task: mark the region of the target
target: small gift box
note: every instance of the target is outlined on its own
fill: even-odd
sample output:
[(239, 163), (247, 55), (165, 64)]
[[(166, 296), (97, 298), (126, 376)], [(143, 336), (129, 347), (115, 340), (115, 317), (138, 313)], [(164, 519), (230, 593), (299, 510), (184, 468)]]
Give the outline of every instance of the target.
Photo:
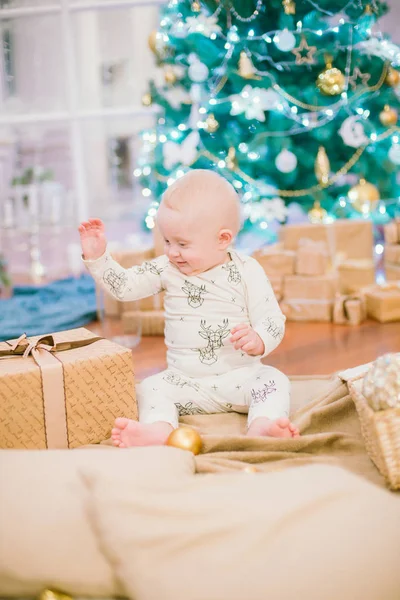
[(396, 244), (386, 244), (384, 250), (384, 259), (385, 263), (391, 263), (400, 266), (400, 243)]
[(400, 282), (396, 283), (390, 283), (382, 285), (378, 285), (372, 286), (363, 290), (366, 299), (367, 311), (368, 316), (382, 323), (388, 322), (399, 321), (400, 319)]
[(400, 244), (400, 219), (396, 217), (396, 219), (385, 225), (384, 226), (384, 237), (386, 244)]
[(385, 263), (385, 277), (387, 281), (399, 281), (400, 283), (400, 265), (398, 265), (390, 263)]
[(353, 294), (365, 287), (371, 285), (375, 282), (375, 268), (373, 260), (353, 260), (346, 260), (339, 264), (337, 267), (339, 278), (339, 289), (342, 294)]
[(72, 448), (101, 441), (109, 437), (115, 418), (121, 416), (137, 419), (137, 407), (135, 397), (133, 368), (131, 351), (108, 340), (97, 337), (83, 327), (58, 333), (28, 338), (23, 335), (18, 340), (0, 343), (0, 448), (44, 449), (49, 448)]
[(288, 276), (284, 278), (283, 287), (283, 297), (284, 301), (291, 300), (328, 300), (333, 301), (338, 289), (338, 279), (336, 274), (329, 274), (317, 276), (304, 276), (298, 275)]
[(282, 311), (289, 321), (327, 322), (331, 322), (332, 320), (333, 301), (329, 300), (305, 300), (307, 299), (289, 300), (286, 299), (280, 303), (280, 305)]
[(335, 299), (333, 310), (333, 319), (334, 323), (339, 324), (358, 325), (366, 319), (366, 301), (364, 296), (360, 295), (342, 295), (338, 294)]
[(123, 313), (122, 320), (124, 329), (129, 336), (130, 328), (136, 328), (137, 319), (140, 319), (142, 335), (145, 336), (160, 336), (164, 335), (165, 319), (164, 311), (127, 311)]
[(285, 249), (296, 251), (298, 248), (300, 240), (304, 238), (325, 242), (327, 246), (330, 258), (333, 260), (336, 253), (344, 253), (347, 258), (356, 259), (372, 259), (373, 255), (373, 233), (372, 222), (361, 219), (360, 220), (338, 219), (332, 223), (324, 224), (317, 224), (307, 223), (288, 225), (281, 227), (279, 234), (280, 239), (283, 243)]
[(310, 239), (301, 239), (297, 250), (295, 268), (296, 274), (301, 275), (312, 275), (317, 276), (326, 274), (329, 267), (329, 258), (326, 243), (322, 241), (318, 242)]
[(295, 256), (295, 252), (286, 250), (284, 250), (281, 244), (275, 244), (258, 250), (251, 255), (260, 263), (268, 277), (281, 277), (285, 275), (289, 275), (294, 274)]

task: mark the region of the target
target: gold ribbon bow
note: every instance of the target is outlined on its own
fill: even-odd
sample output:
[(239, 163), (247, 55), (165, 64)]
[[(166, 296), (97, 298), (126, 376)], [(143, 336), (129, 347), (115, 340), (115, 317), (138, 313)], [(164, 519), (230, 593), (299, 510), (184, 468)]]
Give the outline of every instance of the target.
[(10, 346), (9, 350), (0, 350), (0, 358), (20, 357), (26, 359), (31, 356), (41, 370), (42, 394), (44, 409), (46, 446), (50, 449), (64, 449), (69, 447), (66, 406), (63, 364), (55, 355), (60, 352), (89, 345), (104, 338), (94, 337), (83, 340), (55, 343), (53, 335), (44, 335), (35, 340), (31, 340), (23, 333), (17, 340), (5, 342)]

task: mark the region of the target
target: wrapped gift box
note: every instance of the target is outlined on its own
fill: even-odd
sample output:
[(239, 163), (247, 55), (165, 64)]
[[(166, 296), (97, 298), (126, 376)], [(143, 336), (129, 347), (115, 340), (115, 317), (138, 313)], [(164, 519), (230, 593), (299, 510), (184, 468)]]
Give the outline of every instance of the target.
[(130, 331), (130, 327), (136, 328), (137, 319), (140, 319), (141, 323), (142, 333), (143, 336), (160, 336), (164, 335), (165, 317), (164, 311), (155, 311), (128, 311), (123, 313), (122, 317), (123, 329), (129, 335)]
[(285, 275), (290, 275), (294, 274), (295, 260), (295, 252), (286, 250), (284, 250), (282, 244), (275, 244), (261, 249), (254, 252), (252, 256), (260, 263), (268, 277), (281, 277)]
[(387, 281), (400, 281), (400, 265), (389, 263), (385, 263), (385, 277)]
[(395, 265), (399, 265), (400, 267), (400, 243), (398, 244), (386, 244), (384, 250), (384, 259), (385, 263), (391, 263)]
[(327, 245), (329, 256), (333, 259), (336, 253), (343, 253), (347, 258), (354, 259), (373, 259), (373, 235), (372, 222), (361, 219), (357, 220), (337, 220), (328, 224), (313, 224), (309, 223), (286, 225), (281, 228), (279, 233), (280, 239), (283, 243), (285, 249), (296, 251), (299, 245), (300, 240), (304, 238), (325, 242)]
[(367, 313), (366, 308), (366, 301), (364, 295), (342, 295), (338, 294), (335, 300), (333, 311), (333, 321), (337, 324), (358, 325), (363, 322), (366, 318)]
[(280, 303), (282, 311), (289, 321), (327, 322), (332, 322), (333, 300), (285, 300)]
[(400, 219), (396, 217), (396, 219), (385, 225), (384, 226), (384, 236), (386, 244), (400, 244)]
[(21, 339), (15, 349), (12, 342), (0, 342), (0, 448), (44, 449), (49, 448), (75, 448), (79, 446), (99, 442), (109, 437), (116, 417), (123, 416), (137, 420), (137, 407), (135, 397), (133, 368), (131, 351), (108, 340), (97, 337), (83, 327), (50, 335)]
[(296, 255), (295, 272), (299, 275), (312, 275), (317, 276), (326, 274), (329, 269), (329, 258), (326, 243), (322, 241), (318, 242), (310, 239), (300, 239)]
[(372, 318), (382, 323), (396, 321), (400, 321), (400, 282), (396, 283), (372, 286), (364, 290), (367, 308), (367, 315)]
[(284, 301), (291, 300), (312, 300), (316, 301), (325, 300), (329, 300), (333, 301), (338, 289), (338, 279), (336, 274), (328, 274), (319, 276), (304, 276), (298, 275), (288, 276), (284, 278), (283, 287), (283, 297)]
[(374, 284), (375, 280), (375, 268), (373, 260), (346, 260), (339, 264), (337, 267), (339, 278), (339, 289), (342, 294), (350, 294), (355, 293), (367, 286)]

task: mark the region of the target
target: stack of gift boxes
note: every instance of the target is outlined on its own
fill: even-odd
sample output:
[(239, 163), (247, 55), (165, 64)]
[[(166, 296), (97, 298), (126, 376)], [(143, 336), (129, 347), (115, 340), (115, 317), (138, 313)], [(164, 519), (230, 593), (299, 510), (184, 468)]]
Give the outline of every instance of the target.
[[(400, 319), (400, 294), (395, 290), (375, 284), (375, 270), (373, 258), (373, 231), (371, 222), (362, 220), (338, 220), (328, 224), (304, 224), (284, 226), (281, 230), (279, 243), (256, 252), (253, 255), (261, 264), (270, 280), (275, 293), (288, 320), (301, 321), (321, 321), (355, 325), (360, 323), (368, 316), (383, 321)], [(399, 304), (398, 311), (393, 311), (389, 306), (396, 293)]]

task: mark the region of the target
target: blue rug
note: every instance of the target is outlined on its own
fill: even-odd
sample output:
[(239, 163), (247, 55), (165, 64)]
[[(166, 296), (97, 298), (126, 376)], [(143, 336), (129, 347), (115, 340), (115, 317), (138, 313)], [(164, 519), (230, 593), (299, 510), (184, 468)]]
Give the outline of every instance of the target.
[(25, 333), (29, 336), (48, 333), (70, 329), (84, 325), (96, 319), (96, 306), (95, 287), (93, 279), (86, 274), (78, 278), (69, 278), (53, 282), (45, 286), (18, 286), (14, 288), (14, 295), (11, 299), (0, 300), (0, 341), (16, 338)]

